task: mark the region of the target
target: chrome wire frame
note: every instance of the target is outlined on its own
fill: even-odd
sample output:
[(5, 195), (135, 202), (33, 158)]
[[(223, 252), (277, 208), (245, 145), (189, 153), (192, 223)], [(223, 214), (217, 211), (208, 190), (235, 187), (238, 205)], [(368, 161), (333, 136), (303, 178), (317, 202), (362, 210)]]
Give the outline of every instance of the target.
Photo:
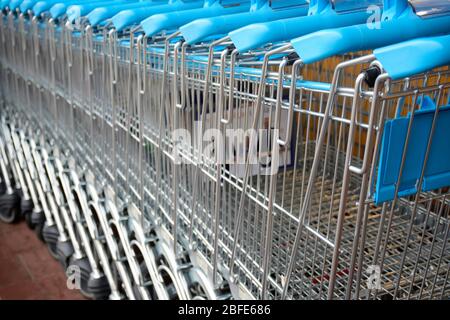
[[(186, 44), (179, 33), (163, 34), (149, 39), (133, 28), (120, 33), (110, 27), (92, 28), (86, 21), (77, 28), (63, 20), (9, 15), (1, 17), (1, 71), (3, 110), (1, 133), (1, 176), (10, 190), (17, 189), (45, 214), (46, 224), (57, 228), (60, 242), (71, 242), (75, 259), (88, 259), (90, 278), (107, 277), (111, 299), (222, 299), (234, 298), (279, 299), (396, 299), (441, 298), (449, 296), (448, 189), (434, 190), (376, 205), (372, 199), (377, 176), (380, 143), (385, 123), (401, 112), (412, 114), (421, 108), (418, 97), (432, 96), (439, 107), (449, 100), (449, 71), (444, 69), (393, 82), (386, 73), (379, 76), (373, 88), (366, 86), (364, 70), (377, 63), (373, 56), (358, 52), (334, 57), (306, 66), (289, 45), (282, 44), (242, 53), (237, 51), (228, 38), (191, 45)], [(381, 273), (380, 288), (368, 290), (369, 268), (378, 267)], [(227, 136), (228, 132), (244, 132), (244, 140), (236, 142), (237, 136)], [(249, 154), (255, 148), (257, 162)], [(214, 128), (220, 135), (209, 135)]]

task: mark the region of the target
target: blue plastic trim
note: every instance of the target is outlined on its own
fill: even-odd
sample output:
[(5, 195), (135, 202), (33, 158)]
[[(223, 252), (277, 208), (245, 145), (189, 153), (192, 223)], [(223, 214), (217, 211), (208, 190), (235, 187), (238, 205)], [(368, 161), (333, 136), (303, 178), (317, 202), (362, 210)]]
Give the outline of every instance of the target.
[(384, 0), (383, 3), (384, 1), (382, 20), (389, 20), (397, 18), (402, 15), (405, 11), (406, 10), (408, 10), (409, 6), (408, 0)]
[(364, 50), (369, 50), (416, 38), (444, 34), (450, 32), (450, 16), (445, 16), (426, 19), (422, 19), (416, 16), (412, 10), (407, 10), (409, 12), (396, 19), (381, 22), (379, 28), (370, 28), (365, 24), (351, 26), (342, 28), (325, 30), (320, 31), (292, 40), (291, 43), (300, 57), (306, 63), (312, 63), (339, 54)]
[(124, 10), (131, 9), (160, 5), (165, 2), (159, 2), (141, 1), (139, 2), (129, 3), (117, 5), (107, 6), (97, 8), (90, 12), (87, 16), (89, 23), (93, 26), (95, 26), (114, 16), (115, 15)]
[(409, 41), (374, 50), (375, 57), (382, 63), (384, 68), (392, 79), (400, 79), (432, 69), (441, 66), (450, 64), (450, 35), (445, 36), (416, 39)]
[(98, 7), (107, 6), (118, 4), (124, 4), (129, 3), (132, 1), (123, 0), (111, 0), (107, 1), (94, 3), (89, 3), (69, 6), (66, 13), (68, 17), (68, 22), (73, 22), (77, 19), (81, 17), (85, 16), (90, 12)]
[(49, 12), (52, 18), (55, 19), (60, 17), (65, 14), (65, 13), (67, 9), (67, 5), (66, 5), (63, 3), (57, 3), (50, 8)]
[(209, 37), (216, 35), (220, 36), (247, 25), (257, 23), (304, 16), (308, 13), (308, 5), (299, 6), (278, 10), (274, 10), (268, 4), (253, 12), (251, 12), (236, 14), (224, 17), (216, 17), (203, 19), (199, 19), (185, 25), (180, 28), (181, 33), (187, 43), (192, 44), (205, 40)]
[[(374, 200), (377, 205), (395, 198), (395, 184), (398, 179), (408, 127), (410, 120), (410, 114), (406, 117), (386, 121), (382, 141), (378, 170), (376, 189), (374, 196)], [(435, 110), (426, 108), (415, 112), (410, 133), (410, 138), (406, 152), (405, 161), (398, 193), (399, 198), (417, 193), (417, 185), (424, 163), (425, 155)], [(428, 191), (444, 187), (450, 186), (450, 146), (448, 139), (450, 132), (450, 106), (440, 108), (436, 121), (431, 147), (425, 170), (421, 191)]]
[(244, 11), (248, 12), (250, 8), (250, 3), (246, 2), (238, 6), (224, 7), (218, 1), (212, 5), (206, 8), (195, 9), (191, 10), (178, 11), (162, 14), (153, 15), (141, 22), (141, 26), (147, 36), (152, 36), (166, 30), (173, 30), (194, 20), (209, 17), (225, 16), (244, 12)]
[(331, 1), (325, 0), (310, 0), (309, 12), (308, 15), (316, 15), (321, 13), (325, 11), (323, 10), (331, 9), (330, 2)]
[(22, 0), (11, 0), (9, 3), (9, 9), (12, 11), (16, 10), (18, 7), (19, 9), (19, 7), (22, 2)]
[(32, 7), (40, 0), (25, 0), (20, 4), (19, 8), (21, 12), (26, 13), (27, 11), (32, 9)]
[[(52, 7), (58, 4), (65, 7), (66, 8), (72, 4), (89, 3), (101, 1), (102, 0), (72, 0), (63, 2), (60, 0), (41, 0), (36, 2), (34, 6), (32, 8), (34, 15), (39, 15), (52, 9)], [(64, 13), (65, 11), (67, 9), (64, 9)]]
[(7, 8), (9, 4), (10, 1), (8, 0), (2, 0), (0, 3), (0, 9), (3, 10)]
[(40, 15), (45, 12), (50, 10), (54, 5), (61, 2), (61, 0), (49, 0), (47, 1), (43, 0), (45, 1), (40, 1), (36, 2), (34, 6), (32, 8), (34, 15)]
[(364, 12), (356, 12), (345, 14), (338, 14), (329, 8), (322, 13), (305, 17), (293, 18), (264, 23), (253, 24), (228, 33), (237, 49), (242, 52), (258, 48), (268, 43), (274, 43), (284, 41), (326, 28), (346, 26), (364, 22), (368, 19), (370, 13)]
[(112, 17), (111, 20), (116, 30), (120, 31), (129, 26), (138, 24), (145, 19), (152, 15), (180, 10), (187, 10), (199, 8), (203, 7), (203, 1), (185, 2), (178, 1), (171, 4), (164, 5), (145, 8), (124, 10)]
[[(94, 2), (92, 1), (86, 0), (82, 0), (76, 1), (78, 0), (70, 1), (65, 1), (65, 2), (60, 0), (60, 1), (56, 3), (50, 8), (49, 12), (52, 18), (55, 19), (60, 17), (66, 14), (66, 12), (69, 6), (77, 4), (86, 4)], [(103, 0), (95, 0), (95, 2), (103, 2)]]

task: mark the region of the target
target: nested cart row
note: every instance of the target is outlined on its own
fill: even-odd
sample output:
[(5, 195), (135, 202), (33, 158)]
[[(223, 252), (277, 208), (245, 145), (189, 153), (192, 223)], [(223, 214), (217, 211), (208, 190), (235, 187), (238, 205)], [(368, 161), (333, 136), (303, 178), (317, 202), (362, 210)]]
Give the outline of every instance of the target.
[(81, 273), (81, 291), (88, 297), (100, 299), (441, 299), (450, 297), (450, 254), (449, 223), (450, 149), (446, 139), (450, 126), (450, 8), (448, 1), (238, 0), (143, 1), (15, 0), (2, 2), (0, 59), (1, 91), (1, 220), (10, 223), (23, 216), (66, 269), (76, 267)]

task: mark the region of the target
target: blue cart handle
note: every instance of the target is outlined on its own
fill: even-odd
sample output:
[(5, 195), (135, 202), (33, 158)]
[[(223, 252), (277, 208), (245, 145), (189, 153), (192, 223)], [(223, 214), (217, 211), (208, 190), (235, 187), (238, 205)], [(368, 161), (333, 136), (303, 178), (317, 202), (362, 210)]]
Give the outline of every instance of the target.
[(22, 13), (26, 13), (33, 8), (33, 7), (39, 0), (25, 0), (20, 4), (19, 8)]
[(365, 22), (370, 15), (365, 11), (359, 11), (339, 14), (334, 10), (329, 2), (325, 5), (323, 1), (317, 2), (311, 1), (309, 13), (307, 17), (299, 17), (249, 25), (233, 31), (228, 34), (238, 50), (242, 52), (258, 48), (266, 44), (284, 41), (326, 28), (331, 28), (352, 25)]
[(450, 16), (440, 16), (433, 18), (422, 19), (415, 14), (411, 7), (407, 7), (404, 13), (395, 19), (380, 22), (380, 25), (371, 28), (366, 24), (357, 25), (348, 27), (320, 31), (292, 40), (291, 42), (297, 53), (305, 63), (311, 63), (339, 54), (350, 52), (373, 49), (416, 38), (434, 36), (450, 33)]
[(416, 39), (392, 45), (374, 50), (374, 55), (392, 79), (401, 79), (407, 77), (450, 64), (450, 35)]
[[(72, 5), (68, 7), (66, 12), (68, 19), (68, 21), (72, 23), (73, 22), (77, 19), (81, 17), (85, 16), (90, 12), (96, 8), (104, 6), (108, 6), (113, 5), (130, 3), (130, 1), (124, 0), (107, 0), (109, 1), (105, 1), (93, 3), (78, 4)], [(137, 0), (133, 0), (134, 4)]]
[[(78, 1), (62, 1), (60, 0), (60, 1), (52, 5), (50, 9), (48, 10), (50, 14), (50, 16), (54, 19), (60, 18), (60, 17), (65, 15), (68, 7), (71, 5), (78, 4), (90, 3), (91, 1), (82, 0)], [(99, 0), (102, 1), (104, 0)]]
[(150, 7), (135, 9), (131, 9), (122, 11), (111, 18), (111, 20), (116, 30), (120, 31), (129, 26), (132, 26), (138, 24), (145, 19), (152, 15), (180, 10), (189, 10), (193, 9), (202, 8), (204, 4), (204, 1), (197, 0), (193, 1), (188, 1), (174, 0), (165, 5)]
[(71, 5), (87, 3), (99, 2), (105, 0), (70, 0), (62, 2), (61, 0), (40, 0), (35, 2), (35, 3), (31, 9), (34, 15), (40, 15), (46, 12), (51, 10), (53, 6), (58, 5), (62, 6), (66, 8)]
[(272, 21), (282, 19), (305, 16), (308, 12), (308, 2), (303, 0), (291, 2), (290, 6), (279, 9), (273, 9), (269, 1), (265, 0), (266, 1), (254, 1), (250, 10), (250, 12), (235, 14), (228, 16), (220, 16), (195, 20), (181, 27), (180, 31), (187, 43), (191, 44), (196, 43), (211, 37), (212, 36), (217, 36), (217, 38), (237, 29), (250, 24)]
[(248, 12), (250, 8), (250, 0), (237, 1), (228, 7), (223, 6), (220, 1), (217, 0), (205, 7), (198, 9), (178, 11), (161, 14), (157, 14), (150, 17), (141, 22), (141, 26), (146, 35), (150, 37), (165, 30), (176, 30), (181, 26), (194, 20), (207, 17), (213, 17), (229, 15), (245, 12)]
[(64, 15), (67, 9), (67, 7), (69, 6), (62, 2), (61, 2), (54, 4), (49, 10), (49, 12), (52, 18), (55, 19), (56, 19)]
[(69, 6), (73, 5), (84, 4), (88, 4), (94, 2), (105, 2), (105, 0), (95, 0), (91, 1), (87, 0), (74, 0), (62, 1), (60, 0), (53, 4), (49, 10), (50, 16), (54, 19), (60, 18), (61, 17), (65, 15), (67, 10)]
[(12, 0), (10, 1), (8, 6), (11, 11), (14, 11), (19, 8), (19, 7), (22, 2), (22, 0)]
[(98, 25), (122, 11), (124, 10), (155, 6), (167, 4), (167, 0), (158, 0), (156, 1), (142, 1), (131, 3), (121, 4), (110, 6), (105, 6), (97, 8), (90, 12), (87, 16), (89, 23), (93, 26)]
[(5, 10), (8, 6), (10, 1), (8, 0), (1, 0), (0, 3), (0, 8), (1, 10)]

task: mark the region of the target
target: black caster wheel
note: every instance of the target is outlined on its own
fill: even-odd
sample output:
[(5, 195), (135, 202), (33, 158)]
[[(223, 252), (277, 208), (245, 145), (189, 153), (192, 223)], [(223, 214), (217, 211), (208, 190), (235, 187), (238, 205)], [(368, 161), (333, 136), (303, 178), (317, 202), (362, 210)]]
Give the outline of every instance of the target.
[(54, 225), (49, 226), (48, 224), (44, 224), (43, 228), (42, 229), (42, 236), (44, 240), (44, 242), (48, 244), (52, 244), (56, 245), (57, 242), (59, 237), (59, 233), (56, 226)]
[(32, 221), (31, 216), (33, 211), (34, 205), (31, 199), (22, 199), (21, 202), (21, 214), (24, 218), (28, 227), (31, 229), (34, 229), (34, 225)]
[(45, 242), (43, 235), (43, 230), (44, 224), (36, 224), (34, 228), (34, 231), (37, 237), (41, 242)]
[(87, 289), (88, 293), (92, 299), (97, 300), (107, 300), (111, 293), (111, 290), (108, 282), (105, 276), (104, 275), (102, 276), (97, 278), (91, 277), (93, 276), (90, 277), (87, 285)]
[(30, 213), (27, 213), (23, 214), (24, 219), (29, 229), (34, 230), (34, 226), (35, 227), (31, 220), (31, 215)]
[(16, 192), (11, 193), (5, 193), (0, 196), (0, 221), (11, 224), (17, 222), (20, 217), (20, 195)]
[(72, 273), (73, 271), (79, 272), (80, 280), (80, 291), (82, 295), (90, 299), (99, 300), (106, 300), (109, 296), (111, 292), (109, 285), (105, 276), (97, 278), (92, 277), (92, 270), (88, 260), (86, 257), (79, 259), (74, 259), (72, 256), (69, 267)]
[(31, 218), (31, 222), (35, 225), (41, 224), (44, 225), (45, 221), (45, 216), (43, 212), (41, 211), (33, 210), (30, 216)]
[(59, 260), (59, 258), (57, 250), (57, 242), (46, 242), (48, 250), (50, 254), (55, 260)]
[(56, 250), (57, 258), (65, 270), (66, 270), (70, 263), (70, 259), (74, 252), (74, 249), (72, 243), (68, 240), (64, 241), (58, 241), (56, 244)]
[(43, 212), (39, 211), (33, 210), (30, 216), (31, 222), (31, 223), (34, 227), (34, 230), (37, 236), (41, 241), (45, 242), (44, 239), (42, 231), (45, 224), (45, 216)]

